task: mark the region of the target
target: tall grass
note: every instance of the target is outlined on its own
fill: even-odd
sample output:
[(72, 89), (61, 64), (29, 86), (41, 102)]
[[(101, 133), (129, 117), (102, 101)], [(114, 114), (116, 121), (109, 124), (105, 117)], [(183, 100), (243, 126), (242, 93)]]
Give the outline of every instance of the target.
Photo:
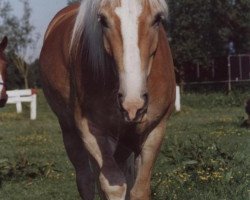
[[(153, 173), (152, 184), (152, 200), (159, 200), (239, 200), (248, 200), (250, 196), (249, 174), (250, 168), (250, 130), (239, 127), (245, 116), (243, 105), (245, 99), (250, 95), (246, 93), (233, 93), (229, 94), (217, 93), (198, 94), (190, 93), (182, 95), (182, 111), (173, 115), (168, 123), (166, 138)], [(25, 104), (23, 114), (17, 116), (14, 106), (9, 105), (5, 108), (0, 110), (0, 199), (7, 200), (55, 200), (67, 200), (80, 199), (76, 188), (74, 170), (67, 158), (63, 145), (59, 127), (55, 117), (48, 107), (42, 94), (39, 92), (38, 103), (38, 121), (29, 121), (29, 106)]]

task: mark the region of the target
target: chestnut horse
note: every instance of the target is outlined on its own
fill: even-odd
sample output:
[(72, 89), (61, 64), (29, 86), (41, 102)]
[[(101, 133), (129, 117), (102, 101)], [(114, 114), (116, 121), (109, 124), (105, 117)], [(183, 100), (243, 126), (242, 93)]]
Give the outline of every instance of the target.
[(60, 124), (67, 153), (75, 168), (78, 189), (82, 199), (93, 200), (95, 195), (95, 180), (98, 179), (99, 189), (103, 199), (116, 200), (150, 200), (150, 182), (153, 166), (165, 135), (166, 121), (173, 109), (175, 100), (175, 79), (173, 63), (167, 37), (162, 22), (167, 16), (167, 6), (164, 0), (83, 0), (81, 4), (77, 4), (66, 7), (57, 14), (48, 27), (40, 57), (41, 71), (44, 92), (50, 106), (57, 116)]
[(8, 41), (7, 37), (4, 37), (0, 44), (0, 107), (4, 107), (6, 103), (8, 98), (6, 92), (6, 82), (7, 64), (6, 57), (4, 53), (5, 48), (6, 49), (8, 42)]

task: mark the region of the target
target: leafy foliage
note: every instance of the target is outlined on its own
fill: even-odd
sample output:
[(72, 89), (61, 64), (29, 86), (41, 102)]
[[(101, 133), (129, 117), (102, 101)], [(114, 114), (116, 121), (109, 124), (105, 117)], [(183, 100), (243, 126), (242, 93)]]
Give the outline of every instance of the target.
[(26, 156), (27, 155), (19, 155), (19, 157), (16, 162), (11, 162), (7, 160), (9, 159), (4, 159), (0, 160), (0, 188), (4, 181), (9, 181), (13, 180), (17, 181), (23, 179), (34, 179), (40, 177), (49, 177), (58, 172), (55, 167), (54, 163), (34, 163), (30, 162)]
[(79, 2), (81, 2), (81, 0), (68, 0), (68, 5), (73, 4)]
[(32, 11), (30, 7), (29, 2), (28, 0), (20, 0), (23, 5), (23, 16), (20, 18), (17, 17), (12, 13), (13, 9), (8, 1), (4, 0), (0, 0), (0, 35), (1, 39), (4, 35), (7, 35), (9, 40), (8, 49), (10, 54), (15, 53), (20, 55), (25, 56), (27, 49), (33, 47), (37, 39), (35, 34), (34, 36), (34, 32), (35, 28), (32, 24), (31, 26), (30, 18)]
[(236, 48), (236, 53), (245, 53), (250, 52), (250, 42), (249, 38), (250, 30), (250, 23), (249, 25), (250, 17), (249, 13), (250, 7), (250, 0), (244, 0), (234, 1), (224, 0), (220, 1), (212, 0), (197, 1), (193, 0), (168, 0), (170, 13), (169, 24), (169, 34), (171, 38), (171, 45), (175, 61), (177, 67), (183, 67), (188, 62), (195, 64), (208, 66), (212, 57), (226, 56), (228, 53), (228, 45), (229, 41), (234, 41)]
[[(169, 8), (169, 22), (167, 27), (176, 67), (182, 70), (184, 67), (188, 68), (192, 65), (199, 65), (204, 67), (208, 67), (214, 57), (226, 56), (228, 53), (228, 45), (231, 40), (235, 43), (236, 53), (246, 53), (250, 52), (250, 17), (249, 13), (250, 7), (250, 0), (221, 0), (223, 1), (211, 0), (198, 1), (192, 0), (168, 0)], [(34, 33), (34, 26), (29, 22), (32, 11), (27, 0), (20, 0), (23, 5), (24, 15), (19, 19), (13, 14), (11, 4), (6, 0), (0, 0), (0, 38), (7, 34), (10, 42), (8, 47), (10, 55), (15, 53), (26, 61), (24, 56), (29, 48), (34, 48), (35, 42), (39, 36)], [(8, 69), (9, 77), (8, 85), (11, 88), (24, 85), (24, 80), (11, 61)], [(80, 0), (67, 0), (68, 5), (73, 3), (80, 2)]]
[(32, 12), (29, 2), (29, 0), (20, 0), (23, 6), (23, 15), (20, 19), (13, 14), (11, 5), (8, 1), (4, 0), (0, 0), (0, 38), (7, 35), (9, 40), (8, 47), (8, 55), (9, 59), (8, 64), (9, 64), (8, 69), (8, 80), (7, 84), (9, 89), (16, 88), (20, 88), (24, 86), (27, 88), (29, 84), (28, 81), (28, 77), (30, 68), (28, 64), (30, 58), (27, 55), (28, 50), (31, 50), (35, 48), (36, 42), (40, 35), (34, 33), (35, 27), (31, 24), (30, 19)]

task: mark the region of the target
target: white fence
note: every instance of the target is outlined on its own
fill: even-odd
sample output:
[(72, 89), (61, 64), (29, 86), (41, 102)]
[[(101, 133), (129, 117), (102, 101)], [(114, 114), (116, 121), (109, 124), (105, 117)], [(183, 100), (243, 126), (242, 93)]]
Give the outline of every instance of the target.
[[(27, 90), (17, 90), (7, 91), (8, 97), (7, 105), (8, 104), (16, 104), (16, 107), (17, 113), (21, 113), (22, 111), (22, 104), (23, 102), (27, 102), (30, 103), (30, 118), (31, 120), (35, 120), (37, 117), (37, 96), (35, 91), (30, 89), (25, 89)], [(176, 88), (176, 95), (175, 108), (177, 112), (181, 111), (181, 103), (180, 88), (178, 85)]]
[(177, 112), (180, 112), (181, 110), (181, 102), (180, 87), (178, 86), (176, 86), (176, 93), (175, 108)]
[(35, 120), (37, 117), (37, 96), (35, 91), (30, 89), (25, 89), (27, 90), (17, 90), (7, 91), (8, 99), (7, 104), (16, 104), (16, 107), (17, 113), (21, 113), (22, 111), (22, 104), (23, 102), (27, 102), (30, 103), (30, 118), (31, 120)]

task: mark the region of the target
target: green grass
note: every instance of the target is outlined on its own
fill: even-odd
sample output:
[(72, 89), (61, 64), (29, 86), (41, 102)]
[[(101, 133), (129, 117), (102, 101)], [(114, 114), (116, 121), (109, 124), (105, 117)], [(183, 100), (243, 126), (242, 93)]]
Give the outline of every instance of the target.
[[(243, 106), (243, 102), (248, 94), (235, 94), (225, 95), (221, 93), (212, 93), (210, 94), (185, 94), (182, 99), (182, 111), (173, 115), (168, 124), (166, 139), (155, 168), (152, 184), (154, 200), (169, 200), (173, 199), (182, 200), (250, 200), (250, 130), (239, 127), (245, 116)], [(59, 127), (55, 117), (46, 104), (43, 95), (39, 92), (38, 103), (38, 121), (29, 121), (29, 108), (25, 104), (23, 114), (19, 115), (15, 114), (15, 106), (9, 105), (5, 108), (0, 110), (0, 199), (7, 200), (55, 200), (70, 200), (79, 199), (74, 178), (74, 170), (67, 158), (63, 145)]]

